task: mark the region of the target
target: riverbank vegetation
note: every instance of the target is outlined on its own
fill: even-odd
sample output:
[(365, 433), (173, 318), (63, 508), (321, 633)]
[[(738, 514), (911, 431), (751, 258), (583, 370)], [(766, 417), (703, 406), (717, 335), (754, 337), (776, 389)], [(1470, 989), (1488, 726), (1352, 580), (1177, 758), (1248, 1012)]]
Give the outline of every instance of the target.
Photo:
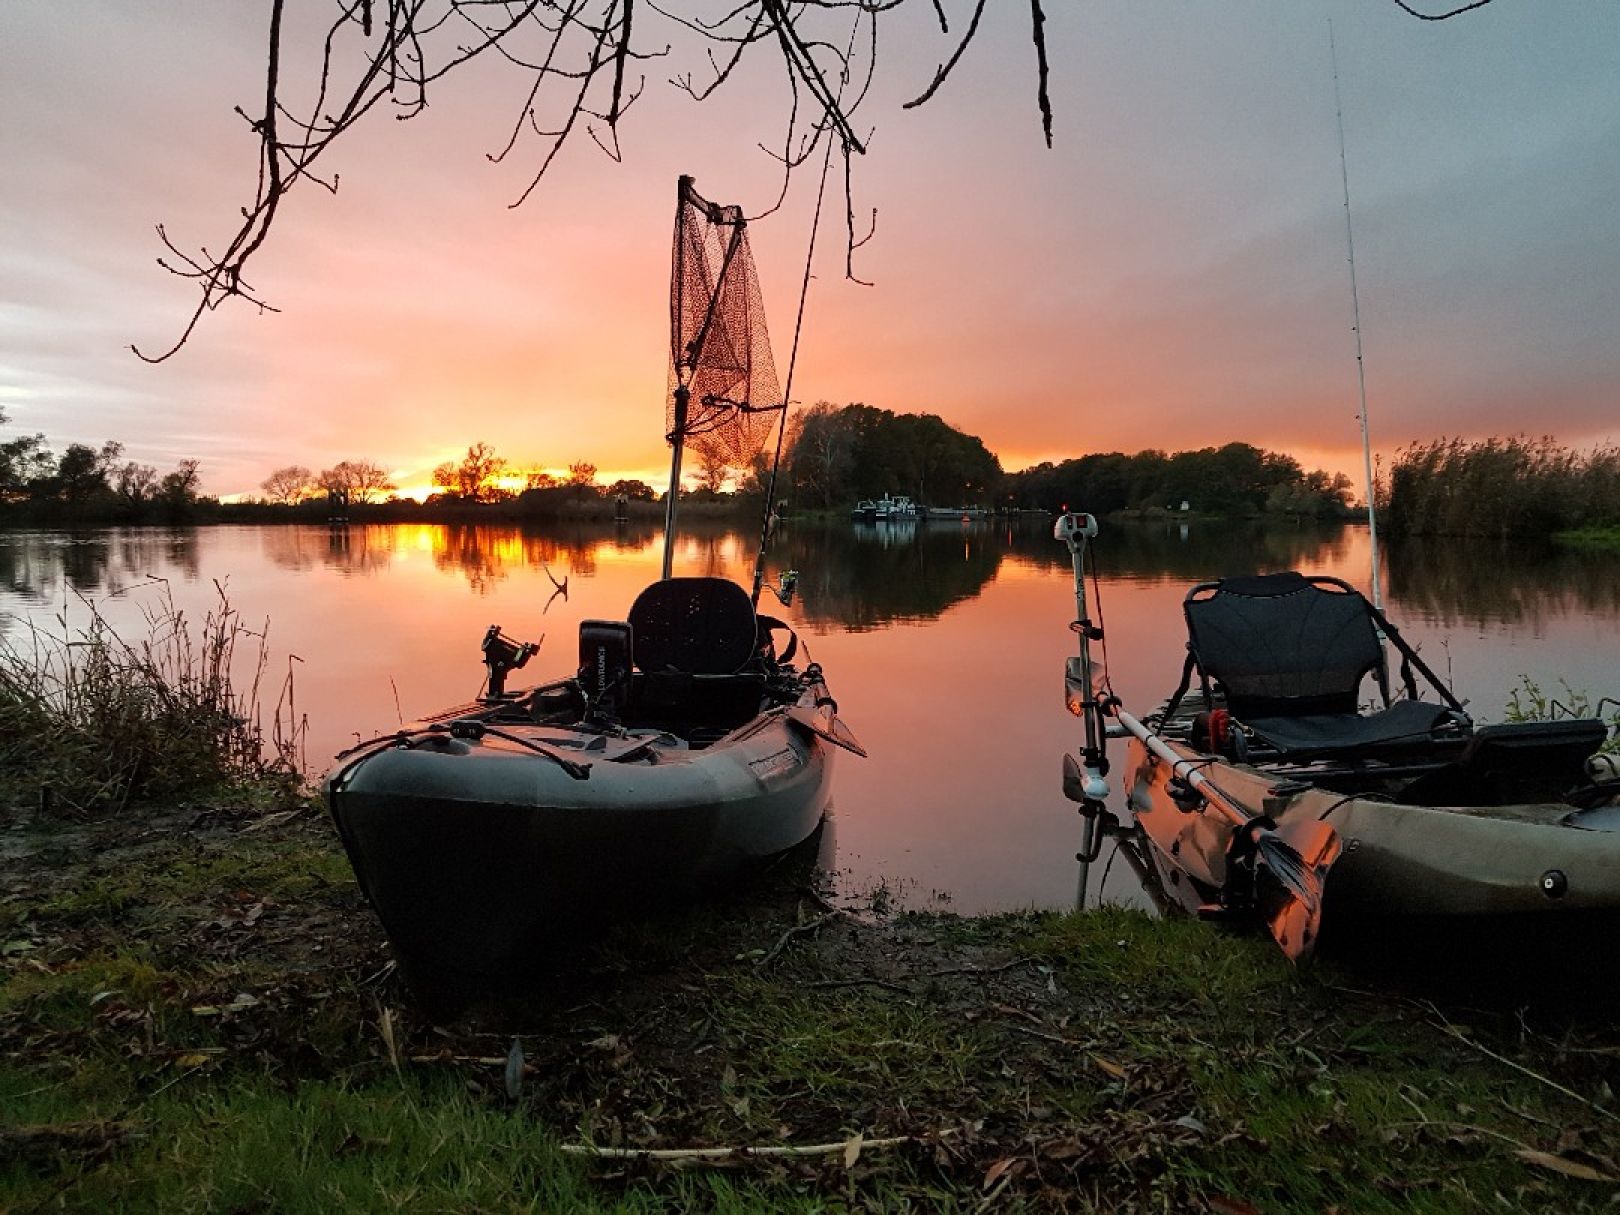
[[(123, 458), (123, 444), (109, 441), (96, 448), (80, 443), (70, 443), (59, 457), (50, 449), (44, 434), (20, 435), (0, 441), (0, 519), (11, 518), (26, 522), (190, 522), (208, 502), (202, 495), (198, 460), (184, 460), (170, 473), (160, 474), (156, 468)], [(0, 426), (9, 420), (0, 410)]]
[(51, 622), (0, 636), (0, 805), (37, 804), (47, 816), (119, 812), (133, 804), (210, 794), (240, 787), (262, 794), (293, 795), (301, 786), (303, 728), (293, 694), (291, 662), (267, 722), (263, 705), (268, 662), (265, 629), (252, 630), (219, 590), (216, 604), (197, 622), (178, 610), (165, 593), (144, 609), (143, 636), (134, 642), (120, 637), (92, 602), (82, 598), (62, 613)]
[(1606, 445), (1584, 453), (1561, 445), (1551, 439), (1516, 436), (1473, 441), (1452, 437), (1402, 448), (1390, 466), (1380, 519), (1392, 534), (1460, 536), (1541, 536), (1591, 546), (1620, 546), (1620, 448)]

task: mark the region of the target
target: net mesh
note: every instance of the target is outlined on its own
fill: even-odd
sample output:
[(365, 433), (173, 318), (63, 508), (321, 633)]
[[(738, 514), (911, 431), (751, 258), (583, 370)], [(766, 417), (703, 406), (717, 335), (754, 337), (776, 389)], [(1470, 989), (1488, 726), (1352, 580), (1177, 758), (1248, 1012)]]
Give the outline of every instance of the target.
[[(702, 458), (738, 468), (747, 466), (767, 443), (784, 404), (773, 360), (760, 290), (740, 207), (712, 204), (696, 193), (689, 178), (682, 178), (674, 236), (671, 290), (671, 358), (666, 396), (666, 432), (670, 443), (682, 442)], [(683, 385), (690, 391), (684, 425), (678, 421), (676, 390)]]

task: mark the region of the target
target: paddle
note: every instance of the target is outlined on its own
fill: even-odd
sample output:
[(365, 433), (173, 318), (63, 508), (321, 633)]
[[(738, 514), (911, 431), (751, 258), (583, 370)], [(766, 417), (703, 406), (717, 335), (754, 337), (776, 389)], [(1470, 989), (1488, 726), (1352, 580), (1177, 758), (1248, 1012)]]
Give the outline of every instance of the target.
[(796, 705), (784, 709), (784, 715), (796, 725), (834, 745), (864, 758), (869, 754), (849, 728), (835, 715), (821, 716), (818, 710), (804, 706)]
[(1116, 704), (1112, 709), (1113, 716), (1154, 755), (1171, 765), (1171, 774), (1180, 778), (1210, 806), (1231, 820), (1253, 844), (1259, 864), (1276, 882), (1271, 890), (1256, 889), (1257, 901), (1273, 937), (1292, 961), (1308, 959), (1319, 937), (1325, 877), (1343, 847), (1337, 834), (1326, 822), (1310, 819), (1282, 827), (1241, 805), (1211, 782), (1200, 769), (1199, 763), (1181, 756), (1160, 737)]

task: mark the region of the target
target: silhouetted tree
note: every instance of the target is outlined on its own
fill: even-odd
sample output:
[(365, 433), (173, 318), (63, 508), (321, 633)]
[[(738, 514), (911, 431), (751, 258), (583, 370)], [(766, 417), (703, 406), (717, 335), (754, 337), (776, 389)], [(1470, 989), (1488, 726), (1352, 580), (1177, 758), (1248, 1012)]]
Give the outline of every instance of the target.
[(374, 501), (379, 495), (397, 488), (384, 469), (372, 462), (344, 460), (330, 469), (323, 470), (316, 480), (316, 485), (330, 494), (341, 495), (347, 502), (366, 503)]
[[(50, 476), (57, 466), (54, 456), (47, 446), (43, 433), (30, 436), (24, 435), (0, 443), (0, 502), (15, 502), (27, 497), (35, 483)], [(10, 419), (0, 411), (0, 424), (6, 424)]]
[(121, 502), (128, 508), (138, 508), (154, 498), (158, 490), (159, 480), (156, 468), (130, 460), (118, 468), (114, 482), (114, 490)]
[(469, 448), (460, 463), (447, 462), (434, 469), (433, 484), (447, 493), (464, 500), (476, 502), (492, 502), (504, 500), (513, 496), (511, 492), (500, 485), (498, 480), (505, 474), (507, 463), (488, 445), (480, 441)]
[(180, 462), (175, 471), (164, 476), (158, 486), (158, 499), (172, 517), (183, 517), (188, 514), (198, 501), (200, 485), (199, 460), (188, 459)]
[(315, 478), (308, 467), (293, 465), (276, 469), (259, 485), (269, 501), (285, 505), (292, 505), (303, 499), (314, 488)]
[(606, 492), (609, 497), (616, 498), (622, 496), (628, 500), (653, 501), (658, 497), (657, 491), (639, 479), (620, 479), (609, 486)]
[(712, 495), (717, 494), (722, 490), (730, 470), (730, 465), (722, 454), (708, 449), (697, 450), (699, 468), (696, 480), (699, 489)]
[(69, 444), (58, 463), (53, 478), (51, 495), (70, 505), (81, 506), (110, 493), (109, 477), (114, 472), (114, 463), (122, 453), (122, 444), (109, 441), (99, 449), (78, 443)]

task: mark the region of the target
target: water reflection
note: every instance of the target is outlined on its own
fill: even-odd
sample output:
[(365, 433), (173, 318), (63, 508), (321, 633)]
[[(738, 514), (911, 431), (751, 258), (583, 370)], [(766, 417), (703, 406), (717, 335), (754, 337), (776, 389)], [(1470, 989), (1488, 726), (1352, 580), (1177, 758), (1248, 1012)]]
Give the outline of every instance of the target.
[(1408, 613), (1418, 613), (1448, 628), (1464, 625), (1480, 628), (1506, 623), (1542, 631), (1551, 619), (1575, 611), (1620, 614), (1620, 563), (1611, 556), (1534, 543), (1444, 539), (1405, 539), (1387, 545), (1387, 562), (1393, 601)]
[[(1188, 523), (1170, 521), (1109, 523), (1094, 542), (1098, 569), (1103, 576), (1164, 579), (1193, 583), (1227, 575), (1296, 568), (1318, 571), (1327, 567), (1340, 568), (1350, 563), (1359, 529), (1341, 526), (1257, 520), (1204, 520)], [(1004, 528), (1006, 545), (1014, 558), (1043, 568), (1068, 569), (1071, 563), (1066, 548), (1053, 542), (1049, 522), (1025, 523)]]
[(98, 529), (81, 531), (0, 531), (0, 586), (8, 596), (34, 603), (58, 600), (68, 592), (84, 595), (118, 594), (155, 578), (197, 579), (201, 570), (197, 529)]
[(935, 619), (960, 602), (976, 596), (997, 575), (1004, 548), (986, 524), (923, 524), (907, 522), (797, 529), (779, 543), (780, 556), (801, 571), (802, 617), (819, 626), (836, 625), (851, 630), (870, 630), (893, 622)]
[[(800, 569), (805, 619), (818, 626), (865, 630), (896, 622), (932, 620), (983, 591), (1006, 562), (1041, 571), (1066, 571), (1068, 554), (1051, 537), (1047, 519), (968, 523), (790, 524), (782, 529), (769, 552), (773, 568)], [(427, 557), (435, 569), (487, 597), (518, 570), (553, 569), (592, 578), (600, 561), (636, 560), (661, 551), (661, 530), (648, 520), (625, 523), (588, 522), (536, 532), (509, 526), (369, 525), (220, 528), (211, 531), (250, 537), (273, 567), (295, 574), (324, 569), (349, 577), (384, 577), (399, 560)], [(1510, 624), (1540, 631), (1550, 619), (1573, 612), (1620, 614), (1620, 563), (1601, 555), (1521, 542), (1392, 539), (1384, 545), (1392, 613), (1452, 628)], [(1289, 568), (1338, 573), (1362, 584), (1367, 538), (1364, 528), (1245, 521), (1168, 521), (1109, 525), (1095, 543), (1102, 576), (1190, 583), (1223, 575)], [(0, 588), (12, 597), (38, 603), (64, 594), (117, 594), (154, 577), (194, 580), (200, 576), (202, 534), (196, 529), (102, 529), (98, 530), (0, 532)], [(753, 537), (725, 521), (699, 519), (682, 532), (677, 559), (687, 573), (733, 576), (736, 565), (751, 566)]]

